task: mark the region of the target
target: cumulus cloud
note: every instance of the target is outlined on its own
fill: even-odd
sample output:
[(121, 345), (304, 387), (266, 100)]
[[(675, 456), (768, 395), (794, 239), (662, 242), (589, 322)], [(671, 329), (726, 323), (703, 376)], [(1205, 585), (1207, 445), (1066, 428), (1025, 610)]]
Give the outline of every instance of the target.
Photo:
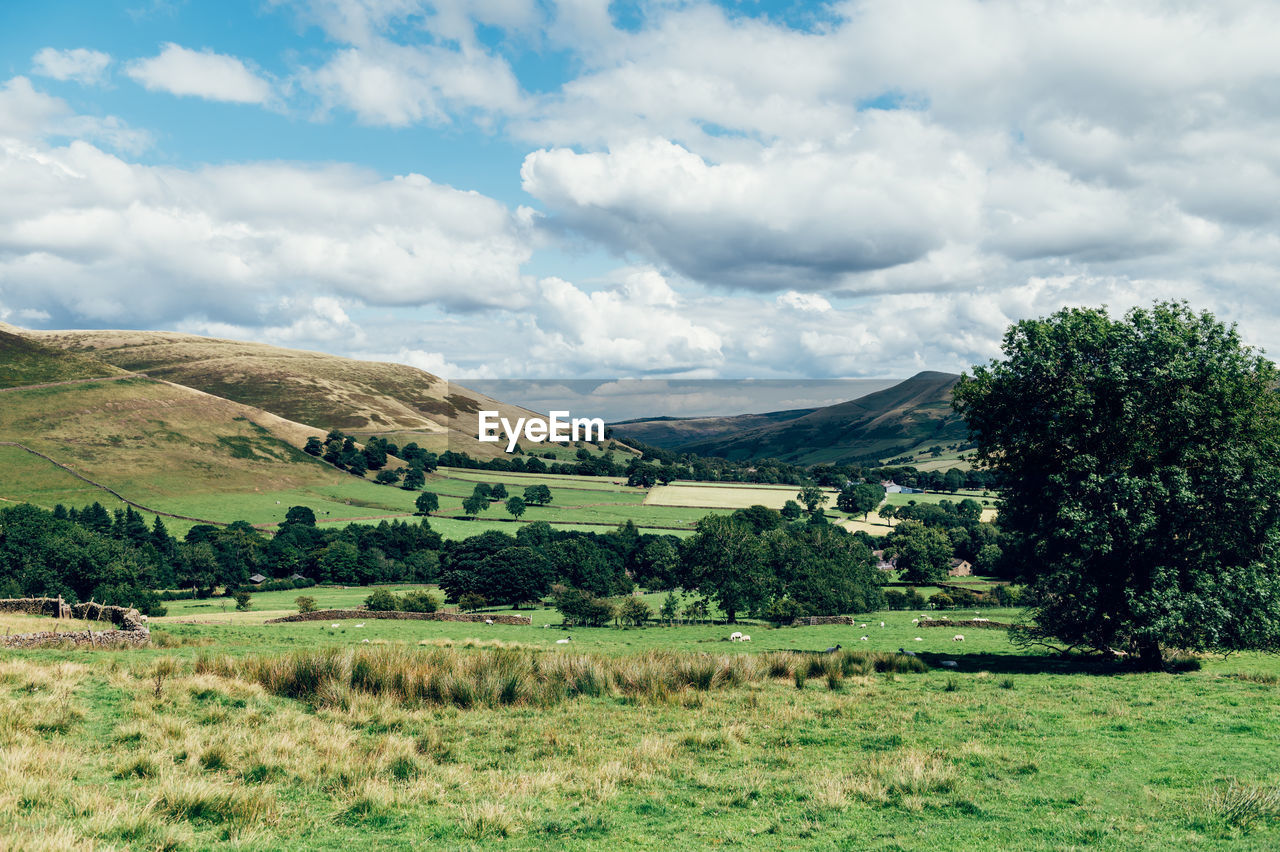
[(241, 59), (207, 50), (194, 50), (172, 43), (167, 43), (156, 57), (132, 61), (126, 68), (127, 75), (151, 91), (161, 91), (180, 96), (192, 96), (214, 101), (253, 104), (263, 104), (272, 97), (271, 83), (250, 69)]
[(33, 58), (32, 73), (60, 80), (70, 80), (84, 84), (93, 84), (102, 82), (111, 60), (110, 54), (98, 51), (82, 48), (63, 50), (47, 47), (37, 52)]
[[(28, 83), (12, 81), (0, 93), (0, 116), (10, 119), (4, 126), (25, 128), (27, 139), (0, 139), (0, 281), (7, 299), (46, 311), (66, 321), (133, 325), (189, 318), (281, 328), (290, 300), (304, 295), (354, 299), (365, 305), (406, 306), (436, 303), (464, 310), (491, 305), (520, 306), (529, 289), (519, 270), (530, 254), (526, 224), (502, 204), (477, 193), (460, 191), (412, 173), (387, 179), (351, 166), (260, 163), (185, 169), (138, 165), (81, 140), (57, 147), (40, 137), (66, 116), (59, 103), (33, 95)], [(310, 301), (308, 309), (334, 327), (343, 327), (339, 302)], [(319, 333), (314, 326), (298, 335)]]
[(28, 78), (19, 76), (0, 83), (0, 138), (9, 138), (10, 144), (19, 145), (23, 142), (51, 136), (90, 139), (130, 153), (141, 151), (151, 144), (151, 136), (145, 131), (133, 128), (115, 116), (97, 117), (76, 114), (65, 101), (36, 90)]

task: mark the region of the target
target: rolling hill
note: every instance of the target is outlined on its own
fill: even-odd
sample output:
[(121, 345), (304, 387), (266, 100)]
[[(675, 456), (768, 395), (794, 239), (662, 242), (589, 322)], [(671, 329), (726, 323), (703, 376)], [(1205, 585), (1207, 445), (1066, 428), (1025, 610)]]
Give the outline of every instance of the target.
[(15, 327), (0, 323), (0, 389), (56, 382), (85, 380), (127, 374), (125, 371), (101, 361), (41, 344)]
[(267, 345), (168, 332), (87, 330), (23, 332), (40, 342), (78, 356), (88, 356), (125, 371), (138, 372), (239, 403), (324, 430), (336, 428), (361, 438), (379, 434), (402, 444), (414, 441), (437, 454), (449, 448), (483, 458), (503, 454), (498, 444), (476, 442), (476, 411), (493, 408), (512, 418), (529, 416), (533, 412), (503, 403), (408, 365), (355, 360), (322, 353), (287, 349)]
[(670, 449), (737, 460), (774, 458), (797, 464), (883, 459), (904, 454), (922, 445), (967, 440), (966, 427), (950, 407), (950, 391), (959, 376), (940, 372), (922, 372), (895, 386), (853, 400), (817, 409), (682, 420), (658, 419), (614, 424), (614, 433)]

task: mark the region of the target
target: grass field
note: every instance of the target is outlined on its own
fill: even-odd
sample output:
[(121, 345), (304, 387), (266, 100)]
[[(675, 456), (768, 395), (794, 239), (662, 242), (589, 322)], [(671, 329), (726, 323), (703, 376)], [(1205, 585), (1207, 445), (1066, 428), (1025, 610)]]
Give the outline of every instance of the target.
[[(1125, 674), (1012, 648), (999, 630), (965, 630), (966, 642), (952, 643), (949, 629), (918, 630), (902, 612), (867, 615), (867, 627), (742, 628), (754, 641), (730, 645), (725, 626), (575, 629), (569, 647), (553, 644), (564, 632), (534, 627), (433, 622), (257, 624), (154, 624), (158, 647), (129, 651), (16, 650), (0, 656), (0, 832), (6, 848), (297, 848), (302, 849), (503, 848), (986, 849), (1273, 849), (1280, 841), (1274, 756), (1280, 745), (1276, 658), (1249, 654), (1205, 660), (1203, 670), (1182, 674)], [(362, 683), (379, 683), (373, 664), (446, 665), (466, 670), (575, 670), (573, 696), (536, 703), (476, 701), (454, 687), (443, 705), (352, 686), (295, 699), (251, 674), (291, 665), (282, 655), (330, 650), (367, 661)], [(793, 669), (809, 670), (809, 656), (769, 654), (769, 649), (820, 650), (836, 643), (885, 652), (906, 644), (930, 665), (922, 673), (846, 674), (833, 656), (797, 689)], [(647, 696), (620, 685), (629, 672), (677, 665), (738, 674)], [(369, 590), (315, 589), (324, 605), (351, 603)]]

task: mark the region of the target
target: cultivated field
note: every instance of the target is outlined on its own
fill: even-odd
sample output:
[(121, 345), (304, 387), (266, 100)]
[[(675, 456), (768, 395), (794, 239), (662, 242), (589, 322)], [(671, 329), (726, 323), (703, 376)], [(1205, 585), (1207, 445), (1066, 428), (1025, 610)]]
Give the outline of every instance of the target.
[[(9, 651), (0, 656), (0, 834), (9, 848), (407, 848), (624, 849), (628, 848), (871, 849), (1273, 849), (1280, 841), (1274, 756), (1280, 746), (1277, 659), (1251, 654), (1205, 660), (1203, 670), (1180, 674), (1127, 674), (1012, 648), (997, 630), (923, 630), (902, 612), (866, 615), (867, 626), (780, 628), (742, 624), (753, 642), (730, 645), (725, 626), (574, 629), (569, 646), (554, 644), (565, 632), (537, 626), (553, 618), (538, 610), (533, 627), (435, 622), (356, 622), (171, 624), (191, 614), (173, 602), (170, 617), (153, 624), (158, 647), (131, 651)], [(818, 651), (838, 643), (856, 651), (914, 650), (925, 666), (901, 658), (781, 653), (770, 649)], [(349, 603), (369, 590), (313, 589), (323, 605)], [(264, 610), (296, 592), (254, 596)]]

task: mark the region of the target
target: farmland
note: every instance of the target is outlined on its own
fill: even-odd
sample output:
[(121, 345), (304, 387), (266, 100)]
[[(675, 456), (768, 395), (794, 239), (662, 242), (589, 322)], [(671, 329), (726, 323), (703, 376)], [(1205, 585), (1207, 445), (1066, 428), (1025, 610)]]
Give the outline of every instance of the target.
[[(908, 611), (868, 614), (866, 627), (773, 628), (752, 623), (750, 645), (730, 645), (722, 626), (576, 629), (570, 650), (554, 643), (564, 632), (537, 626), (558, 620), (550, 610), (534, 611), (534, 626), (382, 621), (262, 625), (266, 612), (286, 607), (295, 593), (263, 593), (240, 621), (186, 624), (204, 602), (177, 602), (153, 627), (160, 647), (133, 651), (24, 651), (7, 654), (0, 665), (0, 829), (15, 848), (103, 845), (182, 848), (402, 848), (408, 836), (424, 847), (647, 848), (676, 835), (688, 848), (837, 849), (856, 836), (869, 848), (1275, 848), (1280, 828), (1267, 811), (1240, 812), (1231, 803), (1278, 783), (1271, 757), (1280, 745), (1275, 659), (1251, 654), (1205, 659), (1203, 670), (1181, 674), (1099, 674), (1094, 665), (1018, 650), (997, 630), (967, 630), (964, 644), (951, 642), (951, 629), (916, 629)], [(929, 664), (923, 673), (837, 675), (831, 689), (820, 670), (800, 690), (787, 672), (645, 698), (606, 688), (546, 705), (424, 704), (357, 690), (337, 691), (318, 703), (277, 694), (242, 672), (242, 661), (301, 651), (417, 655), (459, 665), (497, 665), (504, 655), (624, 671), (668, 659), (769, 660), (769, 649), (819, 650), (837, 643), (882, 652), (908, 644)], [(325, 606), (353, 603), (369, 590), (308, 589)]]

